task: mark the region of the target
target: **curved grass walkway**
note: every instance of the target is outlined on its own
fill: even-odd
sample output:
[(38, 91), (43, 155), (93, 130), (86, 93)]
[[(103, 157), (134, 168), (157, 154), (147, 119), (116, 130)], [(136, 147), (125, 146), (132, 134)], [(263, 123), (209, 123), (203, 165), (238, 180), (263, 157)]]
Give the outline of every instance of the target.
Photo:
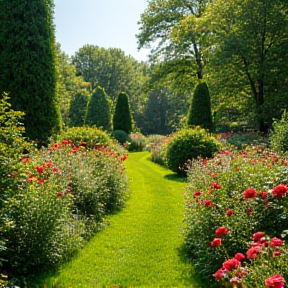
[(64, 267), (61, 272), (53, 282), (64, 284), (59, 287), (87, 288), (100, 287), (192, 287), (201, 287), (197, 285), (191, 264), (181, 257), (181, 248), (183, 244), (183, 240), (179, 234), (183, 210), (183, 190), (186, 184), (183, 180), (160, 166), (149, 161), (149, 154), (144, 152), (130, 154), (125, 163), (131, 194), (126, 207), (120, 212), (109, 217), (110, 225), (94, 237), (71, 263)]

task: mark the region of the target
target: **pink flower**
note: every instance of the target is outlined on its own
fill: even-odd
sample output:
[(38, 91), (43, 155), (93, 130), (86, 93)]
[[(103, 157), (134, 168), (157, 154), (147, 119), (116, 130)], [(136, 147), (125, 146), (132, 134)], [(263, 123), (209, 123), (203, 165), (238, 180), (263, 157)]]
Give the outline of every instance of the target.
[(222, 226), (216, 229), (216, 233), (215, 233), (217, 238), (220, 238), (225, 235), (229, 233), (229, 231), (226, 227)]
[(257, 258), (261, 251), (259, 248), (260, 247), (251, 247), (246, 253), (248, 259), (253, 259)]
[(211, 248), (212, 247), (220, 246), (221, 244), (221, 240), (222, 242), (221, 238), (213, 238), (215, 239), (211, 242), (210, 246), (211, 244)]
[(265, 233), (263, 232), (257, 232), (253, 234), (253, 240), (254, 242), (258, 242), (259, 240), (265, 236)]
[(226, 212), (228, 216), (230, 216), (234, 214), (233, 210), (232, 209), (228, 209)]
[(283, 240), (282, 240), (278, 238), (274, 237), (271, 241), (269, 245), (271, 247), (281, 247), (283, 243)]
[(284, 288), (285, 279), (284, 279), (282, 275), (277, 274), (272, 276), (271, 277), (266, 279), (265, 282), (265, 288)]
[(245, 189), (244, 195), (245, 199), (254, 198), (256, 197), (257, 191), (255, 189), (251, 188), (250, 188), (246, 190)]
[(196, 198), (201, 195), (201, 194), (200, 190), (197, 190), (194, 194), (194, 196), (192, 197)]
[(245, 258), (244, 254), (240, 253), (236, 253), (236, 254), (234, 258), (240, 261), (241, 260), (245, 259)]
[(288, 193), (288, 187), (285, 185), (283, 184), (281, 184), (277, 186), (272, 189), (272, 194), (273, 194), (275, 198), (281, 199), (284, 195)]
[(281, 251), (279, 250), (275, 251), (274, 251), (272, 255), (272, 257), (276, 257), (280, 255), (281, 253)]
[(222, 266), (222, 268), (227, 269), (225, 270), (231, 271), (235, 269), (236, 267), (241, 266), (241, 262), (238, 260), (234, 258), (230, 259), (229, 259), (224, 262)]
[(219, 183), (213, 182), (212, 181), (211, 186), (216, 189), (220, 189), (221, 187), (221, 185)]

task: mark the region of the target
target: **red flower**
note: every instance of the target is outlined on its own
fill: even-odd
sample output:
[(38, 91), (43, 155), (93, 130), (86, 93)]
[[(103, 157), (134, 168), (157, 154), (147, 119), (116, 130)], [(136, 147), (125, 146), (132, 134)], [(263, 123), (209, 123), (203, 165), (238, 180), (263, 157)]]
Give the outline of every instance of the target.
[(267, 198), (267, 194), (269, 194), (265, 191), (261, 191), (260, 194), (260, 196), (263, 200)]
[(240, 260), (245, 259), (245, 258), (244, 254), (240, 253), (236, 253), (235, 257), (234, 258), (240, 261)]
[(221, 268), (212, 276), (216, 277), (214, 278), (219, 281), (220, 280), (223, 275), (224, 277), (224, 275), (226, 271), (225, 269)]
[(194, 193), (193, 197), (196, 198), (201, 195), (201, 194), (200, 190), (198, 190)]
[(229, 271), (231, 271), (235, 269), (236, 267), (241, 266), (241, 262), (238, 260), (234, 258), (232, 259), (230, 259), (224, 262), (222, 266), (225, 269)]
[(36, 166), (36, 168), (39, 174), (42, 174), (44, 171), (44, 167), (40, 166)]
[(216, 189), (220, 189), (221, 187), (221, 185), (219, 183), (213, 182), (212, 181), (211, 186)]
[(205, 166), (207, 163), (207, 159), (203, 159), (202, 161), (202, 165)]
[(234, 215), (234, 213), (232, 209), (228, 209), (227, 212), (226, 212), (228, 216), (231, 216), (233, 213)]
[(265, 236), (265, 233), (263, 232), (257, 232), (253, 234), (253, 240), (254, 242), (258, 242), (259, 240)]
[(229, 233), (229, 231), (226, 227), (222, 226), (216, 229), (216, 233), (215, 233), (217, 238), (220, 238), (225, 235)]
[(271, 277), (266, 279), (265, 282), (265, 288), (284, 288), (285, 279), (284, 279), (282, 275), (277, 274), (272, 276)]
[(259, 248), (260, 247), (251, 247), (246, 253), (248, 259), (253, 259), (257, 258), (261, 251)]
[(256, 197), (257, 191), (255, 189), (251, 188), (250, 188), (246, 190), (245, 189), (244, 195), (245, 199), (254, 198)]
[(124, 154), (121, 158), (122, 163), (123, 162), (127, 159), (128, 155), (126, 154)]
[(42, 179), (38, 179), (38, 183), (40, 184), (44, 184), (44, 180)]
[(87, 143), (83, 141), (80, 143), (80, 146), (85, 147), (87, 146)]
[(22, 163), (30, 163), (32, 159), (29, 157), (22, 157), (21, 160)]
[(272, 257), (276, 257), (280, 255), (281, 253), (281, 251), (277, 250), (278, 251), (274, 251), (272, 255)]
[(221, 238), (214, 238), (214, 239), (211, 243), (211, 247), (214, 247), (222, 245), (221, 244), (221, 240), (222, 242)]
[(246, 211), (246, 212), (249, 216), (253, 211), (253, 209), (252, 208), (248, 208)]
[(213, 206), (212, 201), (208, 199), (209, 200), (204, 200), (203, 203), (203, 205), (205, 205), (210, 208), (214, 207)]
[(57, 194), (57, 195), (59, 198), (63, 197), (63, 194), (60, 190)]
[(271, 241), (269, 245), (271, 247), (281, 247), (283, 243), (283, 240), (282, 240), (278, 238), (274, 237)]
[(283, 197), (285, 195), (283, 194), (288, 194), (288, 187), (286, 185), (282, 184), (281, 184), (277, 186), (272, 189), (272, 193), (274, 196), (275, 197), (279, 199)]
[(48, 168), (54, 165), (53, 164), (52, 162), (48, 162), (44, 164), (44, 167), (48, 167)]
[(74, 147), (72, 148), (74, 153), (78, 151), (80, 149), (76, 146), (72, 146)]

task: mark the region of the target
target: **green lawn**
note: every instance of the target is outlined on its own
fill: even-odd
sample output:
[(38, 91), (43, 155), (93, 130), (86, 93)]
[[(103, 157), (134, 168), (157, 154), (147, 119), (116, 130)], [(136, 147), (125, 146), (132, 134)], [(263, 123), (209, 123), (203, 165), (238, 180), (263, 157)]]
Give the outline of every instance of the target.
[(63, 283), (63, 286), (57, 285), (52, 287), (78, 288), (109, 287), (198, 287), (191, 264), (182, 257), (181, 250), (184, 241), (180, 235), (180, 229), (184, 207), (183, 198), (183, 190), (186, 184), (183, 179), (179, 178), (170, 171), (159, 166), (149, 161), (149, 155), (146, 151), (139, 153), (131, 153), (125, 163), (129, 180), (131, 195), (126, 207), (120, 212), (108, 218), (110, 225), (96, 235), (85, 247), (76, 258), (63, 268), (56, 278), (47, 280), (47, 287), (51, 287), (48, 282)]

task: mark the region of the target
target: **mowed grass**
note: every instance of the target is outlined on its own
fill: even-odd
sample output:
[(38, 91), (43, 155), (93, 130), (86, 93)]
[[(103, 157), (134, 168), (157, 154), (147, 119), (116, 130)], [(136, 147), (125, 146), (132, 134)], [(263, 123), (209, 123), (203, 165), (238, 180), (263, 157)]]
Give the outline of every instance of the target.
[(179, 178), (170, 171), (149, 161), (148, 151), (139, 153), (131, 153), (125, 163), (131, 194), (126, 207), (120, 212), (108, 218), (110, 225), (96, 235), (85, 247), (76, 258), (63, 268), (57, 277), (46, 279), (47, 287), (85, 288), (102, 287), (195, 287), (202, 287), (196, 280), (191, 263), (186, 259), (181, 252), (183, 245), (183, 240), (180, 234), (180, 228), (184, 209), (183, 190), (186, 184), (184, 179)]

